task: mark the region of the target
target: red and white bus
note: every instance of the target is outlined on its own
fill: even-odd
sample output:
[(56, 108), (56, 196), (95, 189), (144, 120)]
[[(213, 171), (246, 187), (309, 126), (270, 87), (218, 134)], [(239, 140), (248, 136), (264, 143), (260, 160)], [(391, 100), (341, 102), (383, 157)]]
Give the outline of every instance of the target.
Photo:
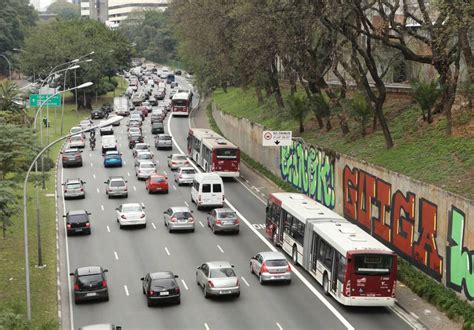
[(222, 177), (240, 177), (240, 149), (229, 141), (213, 131), (208, 129), (196, 128), (190, 128), (188, 135), (188, 154), (204, 171), (216, 173)]
[(393, 306), (395, 301), (395, 294), (397, 266), (397, 257), (395, 253), (362, 229), (305, 195), (292, 193), (272, 193), (269, 198), (266, 213), (266, 231), (275, 245), (280, 246), (291, 256), (295, 264), (299, 264), (315, 278), (323, 287), (325, 294), (333, 296), (340, 304), (352, 306)]
[(188, 116), (189, 114), (190, 109), (191, 105), (191, 100), (188, 93), (176, 93), (173, 97), (171, 103), (171, 111), (173, 115), (177, 116), (179, 115), (184, 116)]

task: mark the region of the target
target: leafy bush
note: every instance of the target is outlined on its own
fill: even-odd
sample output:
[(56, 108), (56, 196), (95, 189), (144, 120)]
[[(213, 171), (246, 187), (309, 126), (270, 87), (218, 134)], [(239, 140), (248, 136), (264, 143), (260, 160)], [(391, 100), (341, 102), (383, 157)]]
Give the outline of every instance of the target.
[(413, 96), (420, 108), (422, 112), (423, 119), (429, 123), (433, 122), (432, 121), (432, 109), (442, 92), (440, 88), (437, 80), (425, 81), (413, 81), (412, 84)]
[(355, 121), (359, 123), (362, 136), (366, 136), (367, 126), (373, 114), (372, 108), (369, 103), (366, 99), (363, 94), (359, 93), (355, 93), (353, 97), (347, 102), (345, 104), (349, 111), (348, 111)]

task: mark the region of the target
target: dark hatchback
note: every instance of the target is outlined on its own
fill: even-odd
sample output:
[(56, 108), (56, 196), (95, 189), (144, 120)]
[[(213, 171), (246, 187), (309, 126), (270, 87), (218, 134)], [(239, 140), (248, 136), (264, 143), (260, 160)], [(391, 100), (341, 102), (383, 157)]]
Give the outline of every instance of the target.
[(143, 292), (146, 296), (148, 307), (160, 302), (180, 304), (180, 289), (176, 279), (179, 277), (171, 272), (167, 271), (165, 272), (161, 272), (149, 273), (145, 275), (147, 276), (141, 278), (142, 284), (142, 288)]
[(91, 226), (89, 217), (90, 213), (84, 210), (77, 210), (73, 211), (69, 211), (65, 216), (66, 220), (67, 235), (69, 236), (73, 234), (91, 234)]
[(101, 119), (105, 118), (106, 114), (106, 112), (104, 110), (100, 109), (96, 109), (91, 112), (91, 119)]
[(77, 166), (81, 167), (83, 165), (82, 154), (81, 156), (81, 151), (75, 148), (71, 149), (67, 149), (62, 152), (61, 151), (62, 157), (62, 165), (64, 168), (72, 166)]
[(151, 126), (151, 133), (154, 134), (163, 134), (164, 132), (164, 127), (163, 122), (153, 122)]
[(70, 276), (73, 276), (74, 286), (74, 298), (76, 305), (82, 301), (99, 300), (108, 301), (109, 299), (107, 280), (105, 274), (108, 270), (98, 266), (88, 266), (86, 267), (81, 267), (76, 269), (74, 273), (70, 273)]

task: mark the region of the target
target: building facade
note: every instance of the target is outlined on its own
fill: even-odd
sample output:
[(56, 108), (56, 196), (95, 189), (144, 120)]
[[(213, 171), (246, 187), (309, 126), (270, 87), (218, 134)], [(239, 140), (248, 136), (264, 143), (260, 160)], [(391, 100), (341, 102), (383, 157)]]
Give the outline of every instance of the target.
[(81, 0), (81, 17), (84, 17), (100, 21), (105, 23), (108, 19), (108, 12), (109, 0)]
[(109, 0), (109, 10), (108, 15), (109, 25), (112, 27), (117, 27), (120, 23), (122, 21), (127, 18), (130, 13), (134, 11), (144, 10), (148, 9), (152, 9), (165, 10), (168, 5), (169, 0)]

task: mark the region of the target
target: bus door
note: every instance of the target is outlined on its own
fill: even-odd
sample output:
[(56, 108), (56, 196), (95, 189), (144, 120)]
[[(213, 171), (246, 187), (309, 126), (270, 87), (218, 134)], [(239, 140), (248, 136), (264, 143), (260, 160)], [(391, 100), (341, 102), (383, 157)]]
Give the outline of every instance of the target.
[(336, 251), (334, 249), (334, 256), (332, 265), (331, 276), (331, 284), (330, 288), (332, 292), (336, 293), (337, 289), (337, 282), (339, 273), (339, 267), (338, 267), (340, 260), (341, 255)]

